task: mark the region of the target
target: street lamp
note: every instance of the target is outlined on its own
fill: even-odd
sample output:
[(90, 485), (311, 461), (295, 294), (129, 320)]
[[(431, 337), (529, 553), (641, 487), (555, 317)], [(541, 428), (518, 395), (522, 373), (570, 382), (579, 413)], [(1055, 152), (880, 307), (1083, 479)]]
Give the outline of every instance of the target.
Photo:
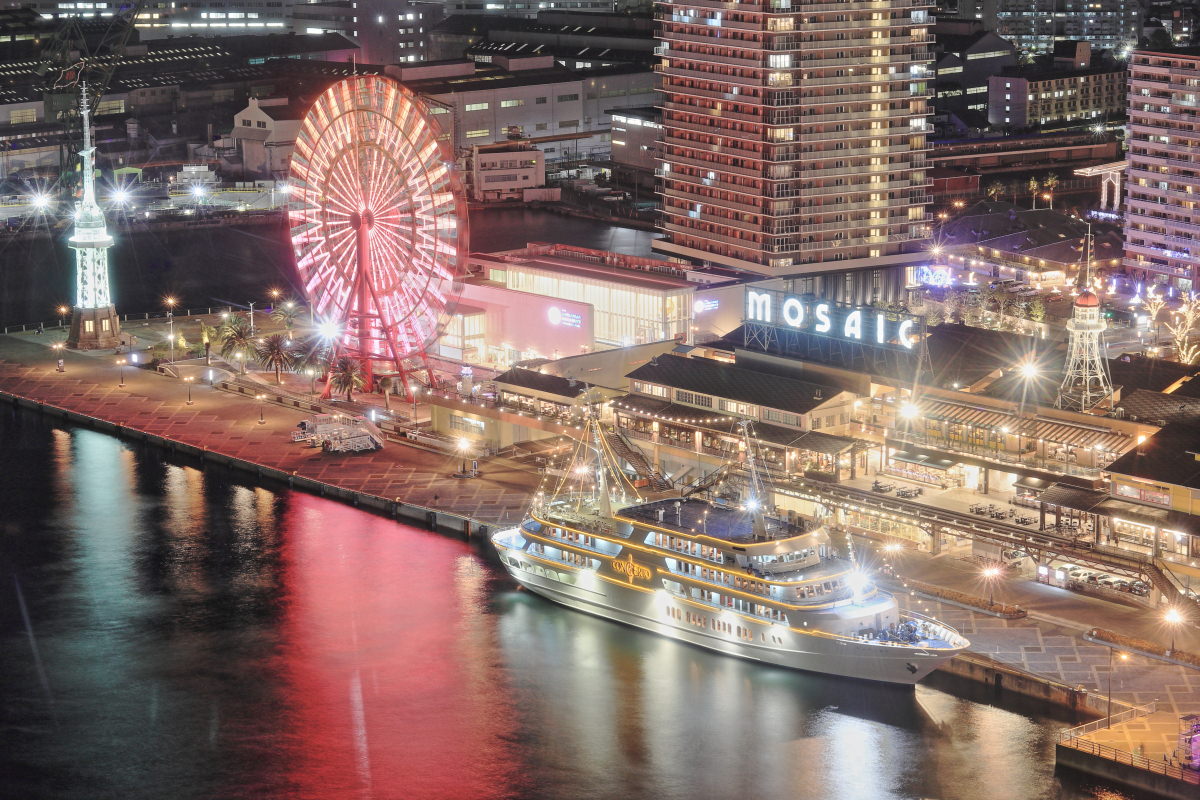
[(56, 342), (51, 345), (53, 350), (55, 351), (56, 359), (56, 371), (61, 372), (65, 372), (64, 362), (62, 358), (62, 351), (64, 348), (64, 342)]
[(56, 308), (59, 317), (58, 326), (63, 328), (64, 324), (64, 318), (69, 311), (69, 308), (65, 305), (61, 305)]
[(1184, 615), (1176, 608), (1170, 608), (1165, 613), (1163, 618), (1165, 623), (1169, 626), (1171, 633), (1171, 639), (1170, 652), (1174, 655), (1175, 647), (1175, 638), (1178, 626), (1184, 621)]
[(462, 458), (461, 474), (467, 474), (466, 455), (470, 448), (470, 442), (465, 438), (458, 438), (457, 446)]
[(266, 394), (259, 394), (255, 396), (260, 403), (260, 411), (258, 424), (262, 425), (266, 423), (264, 412), (265, 400), (267, 396)]
[[(1109, 647), (1108, 669), (1107, 684), (1107, 722), (1106, 727), (1111, 727), (1112, 689), (1113, 657), (1113, 648)], [(1126, 661), (1129, 655), (1123, 652), (1119, 654), (1121, 661)]]
[(169, 326), (170, 350), (170, 357), (169, 359), (172, 363), (174, 359), (174, 351), (175, 341), (173, 333), (173, 310), (177, 303), (177, 299), (172, 296), (167, 296), (163, 301), (168, 310), (166, 314)]
[(277, 302), (281, 292), (278, 288), (273, 288), (268, 291), (272, 298), (273, 305)]
[(315, 394), (315, 384), (316, 370), (312, 368), (305, 369), (305, 373), (310, 379), (310, 394)]
[(255, 301), (249, 301), (249, 313), (250, 331), (250, 335), (253, 336), (255, 332), (254, 313), (254, 309)]
[(187, 376), (182, 379), (187, 384), (187, 398), (186, 405), (193, 405), (192, 392), (192, 384), (194, 380), (194, 376)]
[(418, 385), (412, 388), (412, 421), (415, 429), (417, 425), (417, 409), (418, 399), (421, 389)]
[(116, 360), (116, 363), (119, 369), (119, 382), (118, 387), (122, 389), (125, 385), (124, 378), (124, 368), (127, 363), (127, 359), (121, 358)]
[(998, 567), (987, 567), (982, 572), (983, 577), (987, 583), (989, 591), (988, 602), (989, 608), (995, 605), (994, 594), (995, 581), (999, 577), (1001, 572)]

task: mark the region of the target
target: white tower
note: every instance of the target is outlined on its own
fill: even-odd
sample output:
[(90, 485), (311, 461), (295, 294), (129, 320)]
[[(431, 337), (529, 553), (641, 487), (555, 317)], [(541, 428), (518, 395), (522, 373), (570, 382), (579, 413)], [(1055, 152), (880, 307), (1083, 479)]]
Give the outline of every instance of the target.
[(108, 250), (114, 243), (107, 231), (103, 212), (96, 202), (94, 173), (95, 149), (92, 142), (89, 102), (85, 83), (82, 89), (80, 107), (84, 140), (80, 153), (83, 185), (83, 198), (76, 206), (74, 230), (68, 244), (76, 253), (77, 296), (66, 346), (76, 349), (103, 349), (116, 347), (119, 343), (119, 320), (110, 295), (108, 264)]
[(1107, 399), (1111, 401), (1113, 390), (1107, 367), (1102, 335), (1106, 328), (1099, 298), (1087, 287), (1090, 282), (1091, 252), (1091, 232), (1089, 227), (1085, 245), (1087, 249), (1086, 270), (1081, 290), (1074, 304), (1072, 319), (1066, 324), (1069, 335), (1069, 347), (1063, 381), (1059, 389), (1056, 404), (1057, 408), (1086, 412)]

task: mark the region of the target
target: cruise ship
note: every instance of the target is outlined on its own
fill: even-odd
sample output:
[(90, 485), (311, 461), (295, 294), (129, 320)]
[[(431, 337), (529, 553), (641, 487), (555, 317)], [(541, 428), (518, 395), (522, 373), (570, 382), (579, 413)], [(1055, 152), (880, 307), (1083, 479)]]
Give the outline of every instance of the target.
[(624, 470), (598, 420), (592, 419), (570, 465), (563, 470), (557, 488), (538, 497), (520, 526), (498, 531), (490, 537), (506, 570), (526, 589), (562, 605), (726, 654), (785, 667), (857, 679), (913, 685), (970, 644), (956, 630), (934, 619), (900, 610), (894, 597), (876, 586), (868, 573), (836, 551), (825, 528), (816, 521), (770, 515), (768, 505), (771, 492), (756, 470), (752, 437), (746, 423), (744, 462), (726, 466), (702, 483), (668, 498), (643, 499)]

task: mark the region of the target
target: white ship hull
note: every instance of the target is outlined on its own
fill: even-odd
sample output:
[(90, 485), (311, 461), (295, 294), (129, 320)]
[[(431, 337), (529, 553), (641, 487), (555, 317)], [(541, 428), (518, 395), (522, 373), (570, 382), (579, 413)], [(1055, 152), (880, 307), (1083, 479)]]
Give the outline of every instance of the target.
[(913, 686), (964, 648), (956, 646), (929, 647), (864, 640), (798, 628), (794, 624), (750, 621), (719, 607), (703, 608), (646, 585), (636, 586), (631, 579), (628, 585), (588, 570), (531, 556), (514, 545), (520, 541), (520, 531), (516, 528), (494, 534), (492, 539), (509, 574), (524, 587), (545, 598), (568, 607), (725, 654), (779, 666), (849, 678)]

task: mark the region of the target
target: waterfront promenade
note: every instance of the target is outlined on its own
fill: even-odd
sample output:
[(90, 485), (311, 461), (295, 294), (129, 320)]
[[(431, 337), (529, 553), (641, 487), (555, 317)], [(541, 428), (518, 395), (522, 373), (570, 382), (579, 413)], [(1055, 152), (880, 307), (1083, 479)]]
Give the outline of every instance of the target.
[[(291, 433), (306, 413), (195, 383), (190, 406), (185, 383), (145, 369), (118, 366), (114, 353), (63, 353), (65, 372), (55, 371), (57, 352), (48, 345), (62, 338), (60, 330), (44, 333), (0, 336), (0, 392), (266, 468), (273, 474), (291, 475), (390, 501), (440, 509), (490, 524), (517, 521), (540, 483), (540, 476), (520, 464), (496, 458), (482, 463), (479, 478), (455, 478), (461, 459), (393, 443), (377, 453), (330, 454), (291, 441)], [(902, 597), (906, 606), (956, 625), (973, 643), (972, 650), (1006, 664), (1094, 694), (1105, 694), (1110, 686), (1117, 702), (1137, 705), (1157, 701), (1159, 713), (1096, 733), (1095, 740), (1157, 760), (1170, 753), (1179, 715), (1200, 712), (1200, 671), (1135, 655), (1108, 667), (1110, 648), (1084, 640), (1083, 634), (1096, 624), (1127, 635), (1165, 642), (1166, 636), (1152, 611), (1122, 606), (1025, 581), (1013, 581), (998, 592), (998, 598), (1032, 609), (1028, 620), (1006, 620), (916, 597)], [(946, 556), (909, 553), (897, 565), (901, 574), (979, 595), (977, 566)], [(1200, 637), (1193, 627), (1177, 632), (1179, 646), (1197, 651)], [(153, 342), (155, 333), (137, 333)]]

